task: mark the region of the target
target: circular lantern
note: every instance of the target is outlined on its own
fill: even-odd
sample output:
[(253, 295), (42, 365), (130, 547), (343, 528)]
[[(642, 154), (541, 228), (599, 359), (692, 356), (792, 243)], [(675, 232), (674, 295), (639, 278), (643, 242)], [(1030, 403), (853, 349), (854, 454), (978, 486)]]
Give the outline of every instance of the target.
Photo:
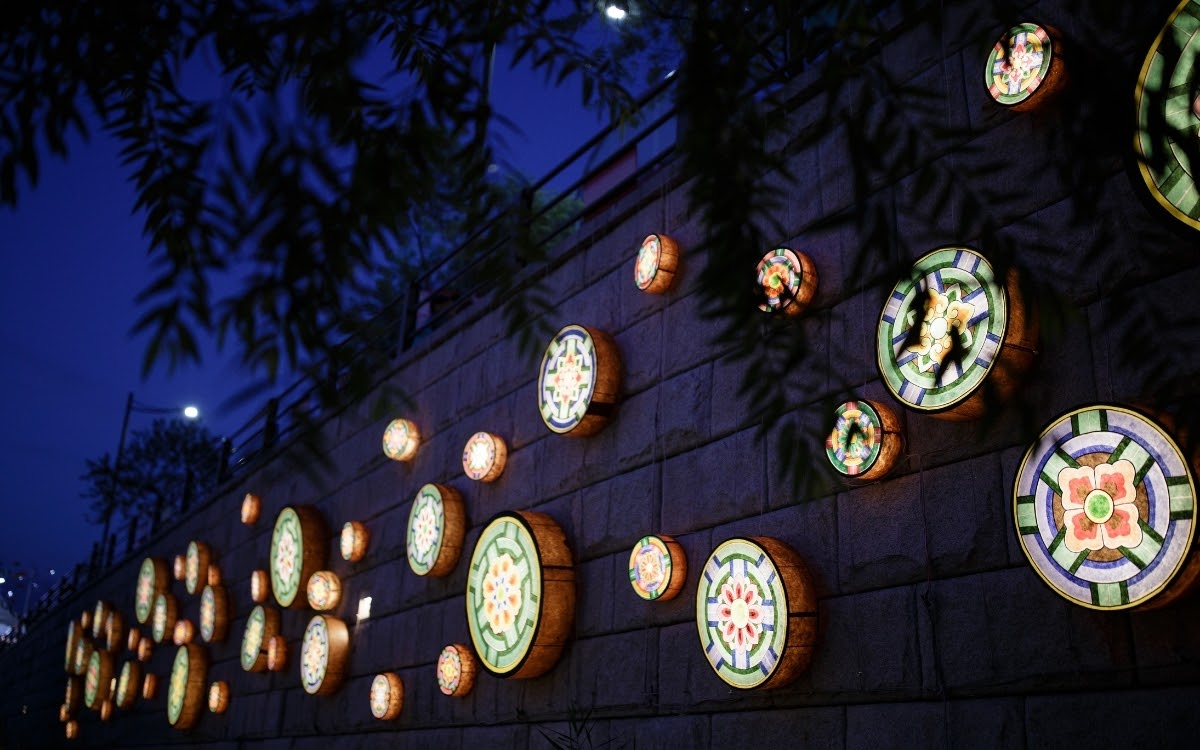
[(258, 495), (251, 493), (247, 493), (244, 497), (241, 508), (241, 522), (246, 525), (253, 525), (257, 523), (261, 513), (261, 499)]
[(1033, 109), (1048, 101), (1064, 87), (1065, 77), (1059, 34), (1054, 29), (1031, 23), (1022, 23), (1012, 28), (993, 46), (984, 71), (984, 83), (995, 102), (1018, 111)]
[(77, 713), (83, 701), (83, 682), (81, 678), (77, 676), (68, 676), (66, 683), (64, 705), (71, 716)]
[(548, 516), (537, 511), (500, 512), (482, 531), (473, 553), (467, 579), (466, 602), (468, 625), (473, 645), (485, 669), (496, 676), (522, 678), (535, 677), (549, 670), (559, 658), (574, 625), (575, 577), (570, 551), (561, 528)]
[(271, 585), (276, 601), (283, 607), (301, 608), (306, 604), (304, 598), (299, 596), (305, 583), (325, 560), (327, 556), (328, 534), (321, 514), (312, 506), (303, 505), (285, 507), (278, 516), (275, 525), (270, 548), (271, 576)]
[(148, 673), (144, 676), (142, 688), (142, 695), (143, 699), (148, 701), (153, 699), (157, 691), (157, 676), (151, 673)]
[(450, 644), (443, 648), (439, 656), (437, 664), (437, 679), (439, 688), (443, 694), (453, 697), (464, 697), (470, 693), (474, 685), (477, 666), (475, 656), (465, 644)]
[(507, 446), (502, 437), (485, 432), (477, 432), (467, 442), (464, 448), (462, 460), (464, 471), (470, 479), (483, 482), (492, 482), (500, 476), (505, 468), (507, 457)]
[(1198, 123), (1200, 119), (1200, 102), (1195, 85), (1196, 56), (1200, 43), (1195, 32), (1195, 18), (1200, 12), (1200, 4), (1194, 0), (1183, 0), (1178, 5), (1153, 43), (1143, 63), (1135, 91), (1137, 126), (1134, 142), (1139, 170), (1145, 184), (1155, 201), (1173, 217), (1192, 229), (1200, 229), (1200, 198), (1196, 181), (1195, 167), (1189, 154), (1194, 153)]
[(164, 643), (178, 619), (178, 607), (175, 597), (169, 593), (160, 593), (155, 600), (152, 618), (152, 638), (157, 643)]
[(403, 683), (397, 674), (390, 672), (385, 672), (375, 676), (370, 689), (370, 706), (372, 714), (376, 719), (385, 720), (393, 720), (399, 716), (403, 705)]
[(634, 280), (637, 288), (648, 293), (663, 294), (669, 291), (674, 281), (678, 267), (679, 253), (677, 243), (671, 238), (664, 235), (650, 234), (643, 240), (636, 257), (634, 272)]
[(74, 665), (73, 670), (75, 674), (82, 675), (86, 672), (94, 647), (90, 639), (83, 635), (76, 643), (74, 658)]
[(804, 253), (785, 248), (779, 248), (766, 254), (759, 263), (757, 269), (757, 283), (765, 300), (758, 306), (761, 311), (793, 316), (802, 314), (811, 302), (816, 293), (818, 278), (815, 266), (810, 258)]
[(153, 640), (149, 637), (142, 637), (139, 642), (137, 650), (137, 655), (138, 661), (145, 663), (151, 659), (153, 654)]
[(136, 627), (130, 627), (128, 631), (127, 644), (128, 651), (136, 653), (142, 638), (140, 630)]
[(308, 581), (307, 588), (307, 598), (309, 606), (313, 609), (319, 611), (328, 611), (334, 609), (340, 601), (341, 591), (341, 582), (337, 575), (331, 571), (315, 571)]
[(219, 586), (223, 580), (220, 568), (217, 564), (210, 562), (207, 576), (206, 585)]
[(209, 686), (208, 697), (208, 708), (211, 713), (222, 714), (227, 710), (229, 702), (229, 684), (225, 681), (215, 681)]
[(196, 595), (208, 581), (208, 569), (212, 559), (211, 550), (205, 542), (192, 541), (188, 544), (185, 561), (185, 586), (188, 593)]
[(179, 647), (174, 660), (167, 691), (167, 717), (170, 724), (178, 729), (187, 729), (195, 725), (203, 706), (207, 668), (207, 658), (203, 647), (195, 644), (186, 644)]
[(670, 536), (649, 535), (640, 539), (634, 546), (629, 559), (628, 575), (635, 594), (646, 600), (660, 599), (664, 601), (672, 599), (681, 591), (686, 580), (686, 558), (683, 548)]
[(281, 635), (274, 635), (269, 640), (267, 646), (267, 670), (274, 672), (281, 672), (286, 669), (288, 660), (288, 649), (286, 639)]
[(256, 603), (262, 603), (266, 601), (270, 594), (270, 578), (267, 571), (259, 569), (253, 571), (250, 577), (251, 598)]
[(107, 601), (98, 600), (94, 608), (91, 623), (92, 638), (101, 639), (106, 637), (105, 627), (107, 623), (108, 614), (112, 611), (111, 605)]
[(419, 490), (411, 508), (407, 530), (407, 555), (411, 569), (419, 575), (445, 576), (453, 570), (461, 554), (465, 529), (465, 516), (461, 496), (453, 487), (436, 484), (426, 484)]
[(119, 611), (113, 610), (108, 613), (103, 630), (105, 637), (106, 646), (109, 651), (115, 652), (119, 650), (124, 646), (126, 635), (123, 618)]
[(84, 639), (83, 628), (79, 620), (72, 619), (68, 624), (64, 664), (65, 671), (69, 673), (80, 673), (77, 667), (78, 661), (76, 655), (79, 648), (80, 644)]
[(185, 555), (176, 555), (173, 559), (172, 567), (174, 579), (182, 582), (186, 576), (186, 559)]
[(414, 421), (400, 418), (390, 422), (385, 429), (382, 442), (383, 452), (388, 458), (398, 461), (410, 461), (415, 455), (420, 443), (420, 432)]
[(71, 720), (72, 717), (68, 707), (65, 703), (60, 705), (59, 712), (59, 720), (64, 723)]
[(195, 632), (195, 627), (191, 621), (186, 619), (180, 619), (174, 624), (172, 641), (178, 646), (190, 643), (194, 640)]
[(337, 690), (344, 678), (349, 642), (348, 631), (343, 621), (327, 615), (316, 615), (310, 620), (303, 637), (301, 652), (300, 671), (301, 683), (307, 693), (315, 695), (329, 694)]
[(228, 597), (224, 588), (218, 585), (209, 585), (204, 588), (201, 596), (199, 626), (201, 638), (206, 642), (223, 642), (226, 637), (228, 626)]
[(608, 335), (596, 329), (577, 325), (568, 325), (557, 333), (546, 348), (539, 370), (538, 385), (538, 405), (543, 421), (554, 433), (587, 436), (599, 432), (608, 422), (615, 411), (619, 388), (620, 359), (616, 345)]
[(887, 388), (901, 402), (912, 409), (948, 419), (961, 420), (982, 417), (990, 397), (1004, 398), (1014, 390), (1020, 375), (1032, 361), (1036, 347), (1036, 331), (1032, 321), (1027, 323), (1016, 280), (1015, 269), (1010, 271), (1006, 286), (998, 281), (991, 265), (980, 254), (963, 247), (942, 247), (915, 262), (912, 273), (895, 286), (883, 310), (877, 334), (877, 362)]
[(834, 426), (825, 444), (827, 457), (834, 468), (840, 474), (865, 480), (882, 478), (892, 470), (901, 453), (902, 439), (899, 429), (899, 421), (892, 411), (884, 405), (863, 400), (842, 402), (835, 412)]
[(768, 537), (731, 538), (717, 547), (705, 564), (697, 590), (696, 617), (701, 646), (714, 672), (727, 684), (742, 689), (780, 687), (792, 681), (810, 665), (817, 632), (817, 604), (816, 595), (805, 566), (797, 554), (784, 543)]
[(73, 740), (78, 738), (79, 730), (78, 720), (73, 719), (65, 723), (65, 735), (68, 740)]
[(147, 557), (143, 561), (139, 570), (135, 595), (135, 615), (138, 623), (145, 624), (150, 618), (154, 605), (155, 598), (160, 594), (166, 592), (169, 582), (167, 565), (165, 561), (159, 558)]
[(278, 633), (280, 616), (278, 611), (259, 605), (254, 607), (247, 619), (240, 654), (240, 659), (243, 670), (251, 672), (261, 672), (267, 668), (267, 647), (269, 640)]
[(342, 529), (340, 540), (340, 551), (343, 559), (350, 562), (356, 562), (362, 559), (369, 543), (370, 535), (365, 525), (357, 521), (350, 521), (345, 523)]
[(142, 669), (139, 663), (135, 661), (125, 661), (122, 666), (118, 676), (114, 698), (116, 706), (123, 709), (128, 709), (132, 707), (136, 699), (138, 690), (141, 686)]
[(113, 707), (113, 703), (111, 698), (108, 698), (100, 703), (98, 712), (100, 720), (106, 722), (110, 720), (111, 718)]
[(84, 677), (84, 701), (87, 707), (95, 709), (109, 696), (112, 684), (112, 658), (110, 654), (101, 650), (94, 650), (91, 654)]
[(1172, 602), (1192, 589), (1200, 571), (1200, 555), (1192, 554), (1196, 517), (1195, 485), (1186, 458), (1163, 428), (1142, 414), (1118, 406), (1096, 405), (1073, 411), (1053, 421), (1026, 453), (1014, 484), (1015, 521), (1023, 552), (1039, 576), (1058, 594), (1080, 606), (1106, 610), (1156, 607)]

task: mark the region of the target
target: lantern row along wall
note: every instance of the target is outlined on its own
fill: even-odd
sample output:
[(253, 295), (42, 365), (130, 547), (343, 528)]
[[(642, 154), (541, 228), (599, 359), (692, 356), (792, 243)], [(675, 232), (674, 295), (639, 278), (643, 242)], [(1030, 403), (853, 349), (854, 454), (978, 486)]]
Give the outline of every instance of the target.
[[(1124, 168), (1132, 149), (1133, 89), (1143, 58), (1176, 3), (1135, 5), (1101, 19), (1064, 2), (1023, 3), (1021, 17), (998, 18), (993, 3), (947, 3), (939, 24), (899, 22), (874, 59), (896, 80), (936, 91), (933, 101), (868, 101), (864, 121), (897, 103), (956, 132), (920, 149), (946, 175), (987, 172), (950, 183), (948, 211), (924, 216), (915, 176), (871, 185), (884, 240), (852, 222), (825, 222), (850, 208), (854, 177), (841, 133), (784, 154), (795, 183), (763, 176), (781, 190), (777, 220), (788, 234), (745, 252), (749, 285), (762, 258), (761, 281), (809, 262), (819, 282), (799, 316), (762, 312), (764, 339), (802, 330), (807, 352), (784, 378), (780, 425), (764, 433), (740, 387), (752, 365), (713, 340), (722, 326), (701, 314), (702, 224), (670, 166), (583, 227), (543, 285), (556, 301), (542, 328), (553, 333), (578, 324), (620, 353), (620, 381), (603, 425), (588, 424), (586, 438), (559, 435), (539, 412), (539, 354), (521, 351), (498, 313), (479, 300), (400, 359), (387, 384), (405, 391), (412, 405), (376, 420), (360, 407), (331, 417), (322, 430), (334, 472), (318, 482), (288, 455), (251, 474), (83, 592), (0, 656), (0, 716), (0, 742), (16, 747), (274, 747), (326, 747), (339, 738), (356, 747), (537, 747), (573, 734), (571, 720), (585, 714), (592, 744), (634, 747), (781, 746), (895, 747), (1060, 746), (1066, 743), (1181, 744), (1200, 734), (1200, 600), (1186, 595), (1157, 610), (1102, 611), (1139, 603), (1166, 573), (1143, 559), (1145, 571), (1117, 548), (1148, 554), (1195, 541), (1178, 529), (1182, 486), (1193, 467), (1166, 449), (1179, 433), (1162, 415), (1186, 407), (1200, 370), (1200, 236), (1147, 191), (1146, 179), (1170, 193), (1166, 178)], [(920, 261), (948, 247), (988, 251), (984, 238), (957, 233), (967, 213), (1016, 246), (1027, 300), (1048, 289), (1060, 303), (1024, 314), (1041, 336), (1015, 339), (1024, 379), (993, 384), (1007, 399), (979, 412), (971, 401), (955, 422), (924, 414), (920, 402), (946, 395), (929, 386), (911, 404), (912, 380), (935, 359), (932, 343), (903, 340), (894, 366), (877, 358), (890, 298), (922, 298)], [(468, 600), (542, 547), (538, 533), (555, 540), (543, 581), (573, 579), (573, 605), (548, 615), (560, 653), (507, 662), (509, 643), (493, 642), (477, 662), (475, 641), (506, 631), (527, 610), (479, 609), (468, 619)], [(1002, 30), (1030, 18), (1053, 28), (1081, 66), (1058, 85), (1059, 107), (1014, 112), (1006, 83), (982, 74)], [(104, 720), (84, 702), (84, 675), (63, 672), (67, 636), (79, 651), (111, 640), (69, 620), (95, 616), (100, 601), (136, 629), (96, 670), (126, 683)], [(776, 638), (752, 625), (776, 607), (783, 593), (798, 652), (771, 657), (790, 681), (758, 680), (730, 642)], [(461, 540), (449, 556), (409, 554), (414, 505), (434, 497), (461, 510)], [(636, 258), (648, 234), (678, 253), (669, 288), (656, 287)], [(779, 137), (810, 127), (820, 111), (802, 74)], [(396, 416), (411, 420), (417, 450), (395, 461), (380, 449), (385, 429)], [(1083, 123), (1100, 145), (1083, 181), (1063, 141)], [(925, 310), (930, 341), (972, 300), (965, 275), (937, 318)], [(1122, 426), (1140, 435), (1136, 447), (1083, 438)], [(194, 624), (192, 634), (154, 624), (159, 599), (163, 613)], [(1055, 513), (1056, 486), (1087, 489)], [(802, 437), (806, 450), (781, 454), (785, 429)], [(1081, 110), (1071, 92), (1109, 92)], [(1092, 534), (1109, 517), (1140, 522)], [(297, 509), (291, 533), (280, 533), (283, 509)], [(680, 562), (660, 582), (663, 549)], [(1088, 202), (1089, 222), (1074, 221), (1076, 201)], [(1045, 524), (1062, 527), (1062, 540), (1042, 540)], [(400, 458), (407, 435), (392, 434), (391, 449)], [(798, 485), (780, 470), (801, 461)], [(503, 442), (468, 445), (481, 432)], [(1005, 195), (1005, 201), (971, 202), (975, 195)], [(503, 452), (502, 472), (485, 468)]]

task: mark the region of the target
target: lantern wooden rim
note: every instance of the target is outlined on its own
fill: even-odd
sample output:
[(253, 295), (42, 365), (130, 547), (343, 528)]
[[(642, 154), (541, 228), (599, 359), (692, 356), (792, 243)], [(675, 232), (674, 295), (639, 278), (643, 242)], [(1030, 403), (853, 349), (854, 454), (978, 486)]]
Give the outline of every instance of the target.
[(67, 705), (64, 703), (60, 705), (58, 714), (60, 723), (65, 723), (71, 719), (72, 717)]
[[(327, 525), (321, 513), (312, 505), (298, 505), (284, 507), (277, 517), (271, 541), (271, 589), (277, 603), (284, 608), (300, 609), (306, 607), (306, 599), (303, 595), (305, 584), (314, 572), (323, 566), (327, 557), (329, 536)], [(285, 581), (280, 570), (281, 556), (287, 551), (284, 545), (288, 537), (292, 537), (294, 551), (291, 557), (293, 572)]]
[(229, 686), (228, 682), (221, 680), (217, 680), (210, 684), (208, 692), (208, 707), (210, 712), (216, 714), (224, 714), (229, 706), (230, 696)]
[[(494, 516), (484, 528), (472, 554), (465, 599), (470, 636), (481, 666), (494, 676), (524, 679), (545, 674), (558, 661), (574, 628), (575, 606), (575, 570), (564, 532), (555, 520), (544, 513), (533, 511), (505, 511)], [(483, 636), (475, 599), (482, 596), (486, 576), (493, 574), (490, 567), (485, 565), (488, 548), (494, 545), (492, 528), (504, 524), (514, 524), (527, 541), (530, 556), (526, 569), (537, 577), (530, 587), (537, 595), (533, 611), (526, 611), (526, 602), (521, 602), (521, 612), (514, 616), (514, 623), (524, 624), (532, 616), (533, 624), (526, 634), (513, 633), (518, 650), (509, 663), (498, 665), (490, 654), (491, 647)], [(503, 560), (503, 556), (493, 559), (493, 566)]]
[(202, 639), (206, 642), (223, 642), (227, 636), (229, 621), (228, 595), (223, 586), (211, 584), (205, 587), (201, 595), (200, 625), (199, 632)]
[(395, 672), (385, 672), (375, 675), (370, 689), (369, 702), (372, 714), (376, 719), (387, 721), (396, 719), (402, 711), (404, 694), (403, 682)]
[[(635, 257), (634, 270), (634, 281), (637, 288), (644, 292), (652, 294), (664, 294), (670, 290), (674, 283), (679, 267), (680, 254), (677, 242), (669, 236), (660, 234), (649, 234), (643, 240)], [(658, 250), (652, 255), (646, 251), (647, 244), (657, 240)]]
[[(902, 452), (903, 438), (899, 419), (893, 410), (880, 402), (864, 399), (853, 399), (840, 404), (835, 412), (835, 424), (825, 443), (826, 455), (834, 469), (839, 475), (863, 481), (882, 479), (893, 470)], [(861, 425), (864, 420), (869, 424), (871, 445), (878, 446), (866, 456), (850, 456), (844, 444), (849, 438), (849, 429), (855, 429), (851, 422)]]
[[(278, 610), (264, 605), (256, 605), (248, 616), (240, 652), (240, 660), (243, 670), (249, 672), (262, 672), (268, 668), (268, 647), (271, 639), (279, 633), (280, 614)], [(261, 625), (255, 629), (254, 624), (261, 619)]]
[(209, 562), (207, 580), (205, 585), (210, 586), (220, 586), (223, 580), (222, 572), (218, 564)]
[(349, 562), (358, 562), (365, 556), (370, 540), (370, 534), (365, 524), (358, 521), (348, 521), (343, 526), (340, 538), (340, 550), (342, 558)]
[[(300, 671), (301, 686), (311, 695), (326, 695), (335, 692), (341, 685), (346, 675), (349, 646), (348, 629), (343, 621), (330, 615), (318, 614), (313, 617), (306, 628), (301, 648)], [(316, 673), (309, 671), (315, 666), (320, 668)]]
[[(628, 572), (631, 586), (636, 594), (641, 598), (648, 601), (667, 601), (676, 597), (685, 586), (687, 575), (686, 554), (682, 546), (673, 537), (665, 535), (648, 535), (641, 538), (634, 546), (629, 557)], [(658, 560), (656, 566), (648, 566), (641, 564), (649, 556)], [(648, 568), (652, 573), (647, 575), (643, 572)]]
[(175, 581), (184, 581), (186, 576), (186, 557), (182, 554), (176, 554), (173, 559), (172, 570)]
[(240, 512), (241, 522), (245, 525), (251, 526), (256, 524), (260, 518), (262, 502), (260, 497), (256, 494), (248, 492), (244, 496)]
[(470, 647), (461, 643), (453, 643), (444, 647), (440, 653), (436, 668), (439, 690), (445, 695), (452, 697), (466, 697), (473, 689), (478, 668), (478, 661)]
[[(573, 324), (564, 327), (557, 332), (545, 349), (539, 368), (537, 384), (539, 413), (544, 423), (552, 432), (577, 437), (586, 437), (600, 432), (614, 416), (619, 398), (621, 362), (619, 350), (611, 336), (596, 328)], [(556, 414), (554, 407), (547, 395), (548, 387), (546, 382), (551, 364), (551, 356), (555, 357), (555, 367), (564, 342), (572, 338), (579, 339), (585, 343), (590, 342), (593, 353), (592, 384), (590, 394), (578, 394), (565, 416), (561, 412)]]
[(143, 676), (142, 691), (142, 696), (144, 700), (152, 700), (156, 694), (157, 688), (157, 676), (152, 673), (148, 673)]
[(172, 641), (176, 646), (180, 646), (192, 643), (195, 640), (196, 630), (195, 626), (190, 619), (178, 619), (172, 631)]
[[(485, 483), (492, 482), (499, 478), (505, 469), (508, 453), (506, 442), (498, 435), (481, 430), (470, 437), (464, 447), (462, 460), (464, 472), (468, 478)], [(480, 457), (481, 451), (485, 460), (478, 462), (474, 460)]]
[(69, 740), (77, 739), (79, 734), (79, 725), (77, 720), (71, 719), (65, 723), (65, 730), (64, 728), (65, 737)]
[(104, 628), (106, 648), (111, 652), (116, 652), (121, 650), (125, 642), (126, 636), (123, 617), (120, 612), (114, 609), (108, 613)]
[(124, 661), (117, 682), (117, 688), (114, 694), (114, 703), (119, 709), (130, 709), (134, 704), (142, 682), (142, 672), (140, 663), (136, 661)]
[(393, 460), (401, 462), (411, 461), (415, 456), (419, 448), (421, 440), (421, 433), (415, 421), (403, 418), (398, 418), (392, 420), (385, 428), (382, 441), (384, 455)]
[(137, 651), (142, 638), (139, 628), (135, 626), (131, 626), (127, 633), (126, 646), (129, 651), (136, 654)]
[[(188, 729), (194, 727), (204, 706), (208, 662), (207, 653), (203, 647), (193, 643), (180, 645), (173, 663), (168, 689), (167, 702), (167, 714), (168, 722), (177, 729)], [(187, 672), (182, 678), (179, 674), (181, 663)]]
[(262, 569), (256, 569), (251, 573), (250, 580), (251, 598), (253, 602), (260, 604), (266, 602), (271, 595), (270, 580), (268, 572)]
[(274, 635), (268, 640), (267, 647), (267, 671), (276, 672), (281, 672), (286, 670), (288, 663), (288, 647), (286, 638), (281, 635)]
[(76, 647), (74, 657), (74, 673), (78, 675), (82, 675), (86, 672), (88, 663), (95, 648), (91, 640), (85, 635), (81, 635), (80, 639), (76, 643)]
[[(450, 574), (457, 564), (463, 550), (466, 524), (465, 507), (460, 493), (452, 486), (433, 483), (428, 483), (419, 490), (411, 506), (406, 534), (406, 549), (410, 569), (418, 575), (441, 577)], [(436, 518), (440, 512), (440, 524), (435, 522), (434, 526), (440, 528), (440, 534), (431, 541), (427, 550), (422, 550), (423, 528), (428, 526), (430, 522), (425, 513), (426, 508)]]
[(103, 722), (107, 722), (111, 719), (113, 708), (113, 703), (110, 697), (101, 702), (98, 712), (100, 720)]
[(309, 605), (313, 610), (324, 612), (336, 609), (341, 600), (342, 588), (340, 579), (333, 571), (325, 570), (317, 570), (310, 576), (306, 588), (306, 597)]
[[(787, 247), (779, 247), (765, 254), (761, 259), (756, 270), (759, 287), (765, 301), (759, 304), (759, 309), (764, 312), (792, 317), (801, 315), (806, 311), (816, 294), (819, 279), (816, 267), (811, 258), (804, 252)], [(796, 273), (800, 276), (798, 284), (794, 291), (786, 282), (779, 291), (764, 276), (779, 262), (785, 263), (791, 273)]]
[[(778, 539), (762, 536), (758, 537), (733, 537), (719, 544), (708, 557), (696, 596), (696, 616), (700, 645), (714, 674), (729, 686), (742, 690), (779, 688), (792, 682), (810, 666), (816, 642), (818, 618), (816, 591), (805, 563), (793, 549)], [(774, 664), (756, 671), (756, 681), (735, 682), (721, 670), (729, 665), (723, 646), (718, 644), (720, 624), (709, 617), (709, 607), (715, 605), (709, 587), (724, 580), (725, 561), (719, 559), (723, 550), (748, 546), (751, 558), (760, 560), (756, 568), (769, 561), (773, 573), (768, 584), (755, 587), (764, 607), (769, 597), (775, 614), (771, 638), (782, 637)], [(786, 606), (780, 611), (781, 602)], [(770, 587), (777, 584), (777, 590)]]
[[(1053, 100), (1065, 89), (1069, 79), (1062, 51), (1062, 36), (1058, 30), (1050, 26), (1033, 22), (1022, 22), (1007, 30), (994, 44), (985, 65), (984, 76), (985, 87), (996, 104), (1012, 111), (1025, 112), (1037, 110)], [(1033, 34), (1042, 45), (1044, 58), (1048, 63), (1040, 66), (1039, 80), (1032, 89), (1027, 89), (1016, 95), (1002, 93), (996, 83), (995, 67), (999, 56), (1012, 51), (1012, 39), (1020, 33)]]

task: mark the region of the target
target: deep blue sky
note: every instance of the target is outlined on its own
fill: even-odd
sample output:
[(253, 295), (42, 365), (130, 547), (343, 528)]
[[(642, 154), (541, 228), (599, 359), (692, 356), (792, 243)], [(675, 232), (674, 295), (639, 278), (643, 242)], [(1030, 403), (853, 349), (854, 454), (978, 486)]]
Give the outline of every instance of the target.
[[(3, 427), (0, 444), (0, 576), (16, 562), (48, 584), (51, 568), (61, 575), (86, 558), (101, 529), (84, 521), (86, 502), (79, 497), (85, 459), (116, 451), (126, 393), (133, 390), (139, 402), (161, 406), (198, 404), (207, 427), (217, 435), (234, 433), (258, 404), (249, 404), (236, 411), (221, 410), (226, 399), (249, 381), (249, 376), (214, 356), (201, 368), (169, 374), (159, 367), (144, 381), (139, 374), (145, 341), (128, 335), (138, 313), (132, 300), (150, 278), (140, 216), (132, 215), (133, 191), (120, 166), (115, 142), (97, 133), (88, 144), (74, 144), (67, 162), (47, 157), (36, 189), (24, 188), (16, 211), (0, 207), (0, 256), (3, 266), (0, 306), (0, 411)], [(537, 76), (509, 70), (502, 49), (495, 68), (493, 103), (498, 112), (518, 124), (524, 135), (505, 133), (506, 159), (530, 178), (540, 177), (597, 131), (601, 123), (595, 115), (582, 110), (577, 89), (549, 90)], [(134, 413), (130, 430), (147, 427), (153, 417)], [(20, 608), (23, 592), (9, 600)]]

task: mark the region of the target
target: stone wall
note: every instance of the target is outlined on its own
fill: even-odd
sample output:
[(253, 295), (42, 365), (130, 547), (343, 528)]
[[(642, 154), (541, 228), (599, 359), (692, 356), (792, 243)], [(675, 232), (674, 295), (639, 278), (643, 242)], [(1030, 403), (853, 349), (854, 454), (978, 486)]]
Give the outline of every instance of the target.
[[(1110, 21), (1063, 2), (947, 4), (939, 25), (895, 19), (897, 31), (878, 52), (892, 75), (939, 91), (931, 116), (960, 129), (931, 154), (951, 171), (987, 164), (991, 187), (1012, 199), (986, 208), (998, 234), (1029, 250), (1017, 260), (1031, 280), (1059, 292), (1060, 308), (1042, 309), (1043, 336), (1037, 362), (1017, 400), (980, 422), (957, 423), (902, 412), (906, 448), (899, 470), (881, 483), (840, 482), (817, 464), (801, 468), (801, 485), (781, 475), (778, 428), (763, 436), (738, 388), (749, 364), (713, 341), (720, 324), (704, 318), (697, 281), (703, 258), (685, 252), (701, 240), (702, 227), (671, 167), (648, 176), (636, 193), (587, 225), (543, 284), (557, 298), (546, 327), (579, 323), (612, 333), (623, 359), (621, 402), (613, 422), (594, 438), (551, 435), (535, 409), (538, 354), (522, 353), (497, 311), (467, 312), (404, 357), (388, 382), (410, 395), (413, 408), (370, 420), (367, 406), (332, 417), (324, 428), (334, 472), (314, 478), (284, 454), (154, 542), (145, 554), (171, 557), (196, 538), (212, 545), (231, 594), (234, 618), (227, 642), (212, 646), (209, 679), (228, 679), (233, 699), (226, 715), (203, 714), (196, 729), (177, 733), (166, 725), (164, 694), (174, 649), (160, 646), (148, 666), (164, 680), (158, 696), (104, 722), (83, 710), (79, 746), (240, 748), (547, 747), (558, 732), (596, 747), (1051, 747), (1087, 743), (1186, 746), (1200, 731), (1200, 641), (1194, 635), (1200, 604), (1194, 596), (1161, 610), (1111, 613), (1070, 605), (1041, 582), (1021, 552), (1012, 521), (1012, 483), (1022, 456), (1039, 427), (1070, 408), (1100, 401), (1144, 403), (1170, 412), (1178, 397), (1158, 389), (1163, 375), (1159, 361), (1129, 362), (1130, 341), (1161, 338), (1159, 354), (1183, 383), (1200, 371), (1196, 343), (1200, 281), (1195, 238), (1173, 231), (1124, 163), (1133, 79), (1152, 37), (1174, 3), (1144, 3)], [(832, 400), (851, 394), (890, 402), (873, 363), (875, 326), (893, 280), (860, 272), (862, 256), (903, 266), (938, 245), (984, 241), (950, 234), (951, 217), (922, 219), (910, 208), (916, 186), (904, 178), (875, 186), (874, 203), (889, 205), (890, 245), (871, 248), (855, 223), (817, 230), (816, 223), (851, 206), (846, 140), (833, 133), (812, 148), (785, 149), (798, 181), (779, 220), (794, 234), (780, 239), (811, 254), (822, 278), (815, 306), (802, 321), (810, 349), (792, 382), (785, 420), (810, 437), (827, 431)], [(448, 699), (437, 688), (433, 667), (443, 644), (468, 641), (463, 595), (470, 553), (483, 525), (498, 511), (531, 509), (547, 513), (563, 527), (574, 556), (578, 590), (574, 634), (557, 666), (539, 679), (506, 681), (483, 674), (467, 699)], [(810, 567), (819, 597), (819, 642), (811, 668), (792, 685), (773, 691), (733, 691), (713, 674), (698, 643), (694, 612), (698, 571), (717, 544), (733, 535), (773, 535), (794, 548)], [(349, 678), (332, 697), (306, 696), (298, 681), (299, 641), (309, 613), (282, 612), (292, 657), (286, 673), (245, 674), (237, 661), (253, 568), (266, 568), (274, 514), (287, 504), (315, 504), (334, 530), (350, 519), (365, 522), (373, 537), (364, 561), (344, 563), (332, 535), (329, 567), (342, 577), (345, 597), (337, 613), (351, 626)], [(1006, 26), (1012, 6), (1062, 30), (1080, 64), (1071, 85), (1111, 95), (1091, 110), (1121, 122), (1094, 149), (1102, 178), (1082, 186), (1062, 177), (1065, 108), (1031, 115), (1002, 111), (979, 84), (987, 46)], [(0, 747), (29, 748), (65, 745), (59, 720), (66, 619), (107, 598), (131, 616), (139, 556), (135, 555), (0, 657)], [(426, 481), (450, 484), (463, 493), (469, 522), (464, 557), (446, 579), (418, 578), (405, 560), (405, 531), (413, 495)], [(674, 534), (686, 550), (690, 571), (684, 592), (671, 602), (645, 603), (630, 590), (625, 568), (633, 542), (646, 533)], [(685, 248), (682, 276), (666, 296), (641, 294), (632, 283), (633, 250), (649, 231), (671, 235)], [(511, 459), (501, 480), (484, 486), (463, 477), (460, 454), (467, 437), (483, 428), (508, 438)], [(366, 701), (371, 678), (385, 669), (398, 672), (406, 685), (404, 711), (395, 723), (373, 720)], [(386, 421), (403, 413), (421, 426), (424, 444), (409, 465), (387, 460), (378, 447)], [(245, 491), (264, 497), (263, 519), (250, 528), (237, 515)], [(787, 124), (798, 131), (813, 119), (811, 99), (801, 95)], [(186, 617), (196, 617), (199, 601), (174, 584)], [(969, 209), (970, 184), (952, 195), (950, 212)], [(357, 601), (372, 596), (371, 618), (355, 622)], [(1098, 209), (1077, 221), (1080, 193)]]

